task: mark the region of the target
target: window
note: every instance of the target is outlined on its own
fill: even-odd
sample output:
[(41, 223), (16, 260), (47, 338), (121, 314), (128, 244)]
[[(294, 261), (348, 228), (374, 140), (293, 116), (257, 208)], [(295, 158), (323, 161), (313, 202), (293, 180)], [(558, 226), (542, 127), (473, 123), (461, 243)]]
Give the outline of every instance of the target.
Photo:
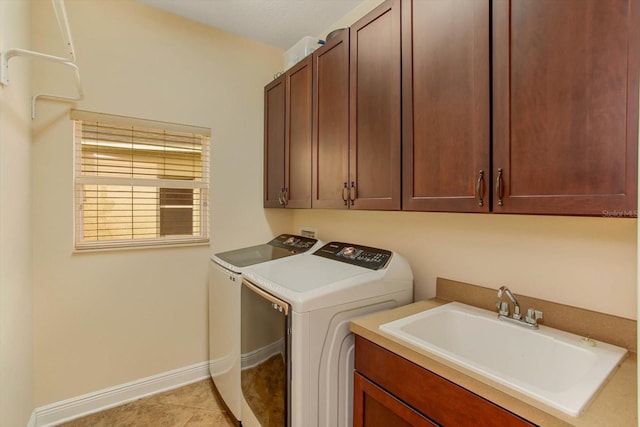
[(74, 120), (75, 174), (75, 249), (91, 249), (199, 243), (208, 241), (209, 151), (210, 130), (203, 128), (74, 110), (70, 116)]

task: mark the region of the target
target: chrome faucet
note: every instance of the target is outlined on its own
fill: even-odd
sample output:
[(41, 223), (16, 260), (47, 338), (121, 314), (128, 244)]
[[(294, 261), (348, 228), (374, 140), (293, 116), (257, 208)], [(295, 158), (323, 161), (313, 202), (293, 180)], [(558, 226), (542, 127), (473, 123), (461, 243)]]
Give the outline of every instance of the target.
[[(543, 319), (543, 312), (530, 308), (528, 309), (525, 318), (523, 319), (518, 302), (513, 293), (506, 287), (503, 286), (498, 289), (498, 299), (496, 303), (498, 310), (498, 318), (502, 320), (507, 320), (533, 329), (537, 329), (539, 320)], [(514, 307), (513, 314), (510, 314), (508, 302), (502, 300), (503, 295), (506, 295), (513, 305)]]
[[(520, 307), (515, 297), (511, 291), (507, 287), (503, 286), (498, 289), (498, 298), (497, 305), (500, 310), (500, 314), (505, 314), (503, 315), (509, 316), (508, 303), (504, 303), (501, 301), (503, 294), (506, 294), (508, 298), (512, 303), (514, 307), (514, 312), (512, 317), (519, 320), (521, 317), (520, 311)], [(502, 309), (505, 308), (505, 310)]]

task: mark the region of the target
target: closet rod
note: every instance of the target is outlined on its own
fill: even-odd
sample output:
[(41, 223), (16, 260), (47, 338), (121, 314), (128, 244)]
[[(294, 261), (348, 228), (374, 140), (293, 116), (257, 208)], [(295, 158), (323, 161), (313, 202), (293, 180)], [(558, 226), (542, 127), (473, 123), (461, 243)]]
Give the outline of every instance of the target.
[(76, 63), (76, 57), (67, 15), (64, 0), (52, 0), (52, 4), (62, 36), (69, 50), (70, 59), (18, 48), (9, 49), (3, 52), (0, 56), (0, 84), (5, 85), (9, 85), (9, 72), (8, 65), (9, 59), (18, 56), (44, 60), (58, 63), (73, 69), (78, 95), (74, 97), (63, 96), (54, 94), (42, 93), (35, 95), (32, 99), (32, 118), (35, 118), (35, 109), (36, 101), (41, 98), (74, 102), (84, 99), (84, 94), (81, 83), (79, 69)]

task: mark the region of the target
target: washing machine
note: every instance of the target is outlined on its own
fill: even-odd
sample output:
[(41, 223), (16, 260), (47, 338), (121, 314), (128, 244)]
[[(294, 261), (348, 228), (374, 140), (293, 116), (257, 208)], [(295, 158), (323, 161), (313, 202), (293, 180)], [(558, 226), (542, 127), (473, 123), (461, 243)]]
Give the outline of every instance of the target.
[(367, 314), (413, 302), (413, 276), (410, 266), (402, 256), (392, 251), (344, 242), (331, 242), (308, 255), (283, 259), (246, 268), (242, 274), (241, 303), (242, 308), (241, 335), (241, 375), (243, 426), (344, 427), (352, 425), (354, 337), (349, 328), (350, 320)]
[(211, 257), (209, 272), (209, 371), (217, 391), (228, 410), (238, 423), (242, 420), (241, 407), (241, 383), (240, 371), (241, 273), (246, 267), (307, 253), (322, 246), (318, 240), (290, 234), (283, 234), (266, 243), (216, 254)]

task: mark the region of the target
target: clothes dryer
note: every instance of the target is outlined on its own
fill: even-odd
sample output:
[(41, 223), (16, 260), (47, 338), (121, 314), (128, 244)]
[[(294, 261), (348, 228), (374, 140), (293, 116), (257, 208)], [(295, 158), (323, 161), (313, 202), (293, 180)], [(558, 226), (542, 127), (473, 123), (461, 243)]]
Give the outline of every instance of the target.
[(346, 427), (352, 425), (354, 339), (348, 325), (352, 319), (374, 312), (410, 303), (413, 299), (413, 276), (410, 266), (402, 256), (392, 251), (343, 242), (331, 242), (309, 255), (294, 257), (248, 267), (244, 270), (241, 294), (241, 369), (244, 425), (310, 427)]

